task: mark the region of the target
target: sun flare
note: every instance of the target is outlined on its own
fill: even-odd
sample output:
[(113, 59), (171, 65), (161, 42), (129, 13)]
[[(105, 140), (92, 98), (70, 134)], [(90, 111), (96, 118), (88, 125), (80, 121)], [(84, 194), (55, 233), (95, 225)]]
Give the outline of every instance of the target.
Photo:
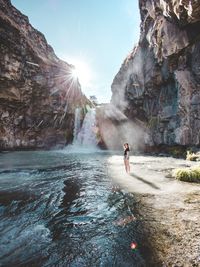
[(79, 61), (75, 61), (73, 62), (74, 68), (71, 73), (73, 79), (78, 79), (82, 87), (83, 86), (89, 86), (91, 81), (91, 72), (88, 65), (86, 63)]

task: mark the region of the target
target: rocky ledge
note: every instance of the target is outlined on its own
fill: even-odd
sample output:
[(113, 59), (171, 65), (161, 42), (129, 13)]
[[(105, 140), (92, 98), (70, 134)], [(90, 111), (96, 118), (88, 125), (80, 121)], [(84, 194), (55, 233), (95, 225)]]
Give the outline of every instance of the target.
[[(130, 207), (136, 218), (135, 225), (135, 230), (139, 229), (141, 234), (137, 241), (139, 251), (141, 251), (146, 261), (146, 266), (159, 267), (196, 267), (200, 266), (200, 206), (200, 184), (182, 182), (174, 179), (170, 174), (173, 169), (185, 167), (185, 166), (192, 167), (198, 166), (199, 162), (186, 161), (182, 159), (176, 159), (169, 157), (135, 156), (130, 157), (131, 172), (129, 176), (125, 173), (122, 156), (111, 156), (108, 161), (108, 172), (116, 185), (132, 195), (132, 205), (130, 202)], [(126, 224), (131, 223), (128, 220)]]
[(10, 149), (35, 148), (48, 148), (56, 145), (61, 146), (68, 142), (72, 139), (72, 134), (74, 115), (74, 108), (77, 106), (83, 106), (88, 101), (81, 91), (79, 83), (73, 83), (70, 73), (74, 67), (58, 58), (55, 54), (51, 46), (49, 46), (43, 34), (38, 31), (31, 26), (27, 17), (20, 13), (16, 8), (11, 5), (10, 0), (0, 0), (0, 122), (0, 150)]
[(169, 196), (165, 195), (161, 197), (146, 194), (134, 197), (137, 203), (134, 211), (138, 214), (137, 218), (141, 224), (140, 226), (143, 230), (143, 243), (141, 247), (145, 252), (148, 251), (148, 254), (145, 255), (147, 260), (147, 266), (178, 267), (197, 267), (200, 265), (199, 226), (200, 228), (199, 219), (199, 209), (200, 197), (198, 188), (190, 193), (183, 193), (176, 196), (171, 196), (169, 201)]
[(148, 146), (169, 145), (179, 145), (183, 146), (194, 145), (200, 145), (200, 62), (200, 2), (195, 0), (187, 0), (183, 1), (177, 0), (172, 1), (162, 0), (139, 0), (139, 4), (141, 16), (141, 30), (139, 43), (133, 50), (123, 63), (112, 84), (112, 103), (126, 114), (130, 120), (137, 122), (139, 119), (143, 124), (145, 133), (143, 142)]

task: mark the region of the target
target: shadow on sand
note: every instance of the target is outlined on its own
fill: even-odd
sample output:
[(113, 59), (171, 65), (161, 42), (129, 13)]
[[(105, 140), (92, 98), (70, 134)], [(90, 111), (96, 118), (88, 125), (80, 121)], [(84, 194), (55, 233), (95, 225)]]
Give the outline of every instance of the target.
[(138, 180), (143, 182), (144, 183), (157, 190), (161, 189), (153, 183), (148, 181), (141, 177), (140, 177), (133, 173), (130, 173), (129, 175), (137, 179)]

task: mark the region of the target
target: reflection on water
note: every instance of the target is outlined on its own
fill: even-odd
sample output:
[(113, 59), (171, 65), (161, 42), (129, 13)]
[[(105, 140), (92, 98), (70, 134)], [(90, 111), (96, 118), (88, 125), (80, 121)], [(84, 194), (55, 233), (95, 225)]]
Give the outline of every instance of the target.
[(139, 250), (131, 250), (130, 246), (132, 242), (139, 242), (139, 237), (136, 230), (138, 223), (131, 211), (130, 206), (133, 200), (131, 196), (118, 190), (113, 190), (113, 186), (107, 174), (106, 164), (108, 156), (104, 153), (89, 154), (65, 153), (57, 151), (52, 152), (22, 152), (4, 153), (0, 155), (0, 266), (127, 266), (145, 266)]

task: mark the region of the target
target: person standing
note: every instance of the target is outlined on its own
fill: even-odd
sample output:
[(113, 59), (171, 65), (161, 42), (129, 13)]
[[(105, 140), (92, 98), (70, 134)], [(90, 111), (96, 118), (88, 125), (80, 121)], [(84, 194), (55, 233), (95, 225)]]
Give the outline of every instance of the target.
[(124, 147), (124, 161), (125, 169), (127, 173), (130, 173), (130, 169), (129, 158), (129, 154), (130, 150), (129, 145), (128, 143), (125, 143), (123, 147)]

